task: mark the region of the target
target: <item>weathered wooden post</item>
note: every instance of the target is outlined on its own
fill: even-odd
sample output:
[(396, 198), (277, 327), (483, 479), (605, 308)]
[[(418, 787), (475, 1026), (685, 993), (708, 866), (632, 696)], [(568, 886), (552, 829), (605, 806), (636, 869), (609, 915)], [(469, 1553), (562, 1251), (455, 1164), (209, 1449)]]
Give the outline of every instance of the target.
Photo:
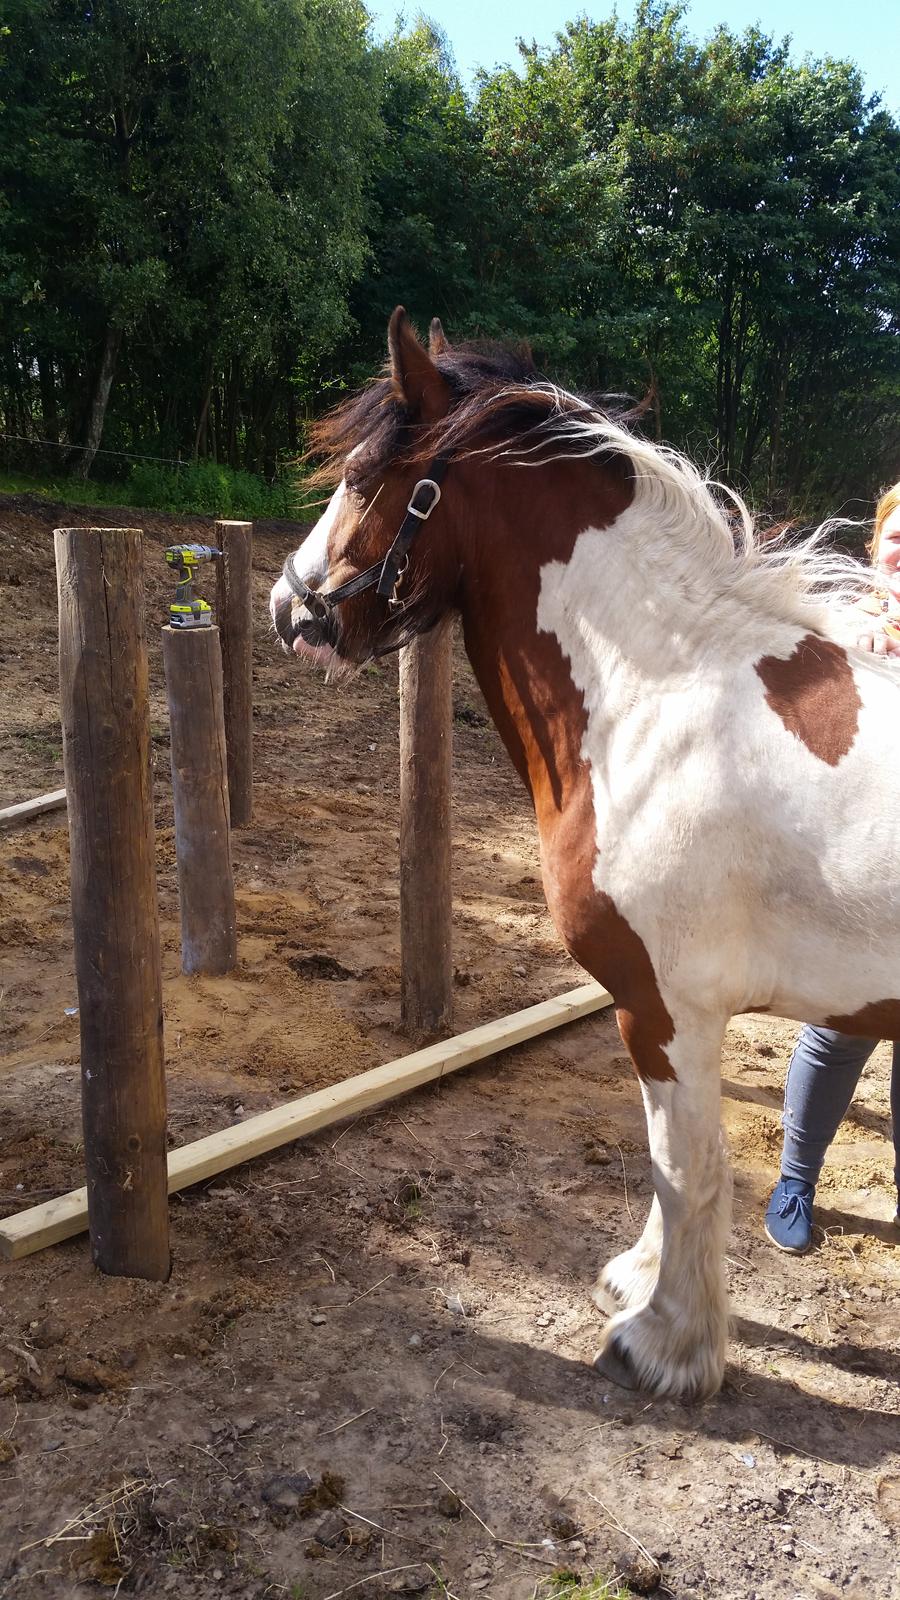
[(207, 625), (185, 628), (167, 626), (162, 629), (163, 657), (170, 718), (171, 761), (175, 822), (175, 840), (181, 916), (182, 966), (184, 973), (225, 974), (236, 963), (236, 921), (231, 845), (220, 640), (218, 627)]
[(216, 562), (216, 616), (220, 634), (223, 673), (225, 730), (227, 753), (231, 827), (243, 827), (252, 821), (252, 655), (253, 633), (252, 593), (252, 522), (216, 521), (215, 541), (222, 554)]
[(169, 1275), (165, 1091), (160, 956), (150, 753), (147, 657), (142, 614), (142, 536), (139, 529), (62, 528), (55, 531), (59, 605), (59, 660), (64, 762), (71, 850), (71, 895), (81, 1040), (82, 1104), (90, 1234), (93, 1259), (102, 1272), (164, 1280)]
[(452, 746), (452, 623), (444, 623), (400, 652), (400, 907), (401, 929), (401, 1013), (404, 1026), (413, 1034), (433, 1037), (452, 1030), (451, 768)]

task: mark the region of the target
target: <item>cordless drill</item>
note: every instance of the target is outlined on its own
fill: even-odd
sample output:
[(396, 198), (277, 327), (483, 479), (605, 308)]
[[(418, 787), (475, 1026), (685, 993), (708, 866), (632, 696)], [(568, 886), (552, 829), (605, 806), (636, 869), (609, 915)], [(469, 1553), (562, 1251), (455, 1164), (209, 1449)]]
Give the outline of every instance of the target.
[(169, 626), (180, 628), (190, 628), (210, 625), (212, 620), (211, 608), (203, 598), (193, 593), (192, 584), (196, 569), (202, 563), (220, 556), (222, 552), (216, 548), (198, 544), (179, 544), (165, 549), (165, 561), (176, 573), (178, 581), (175, 596), (169, 607)]

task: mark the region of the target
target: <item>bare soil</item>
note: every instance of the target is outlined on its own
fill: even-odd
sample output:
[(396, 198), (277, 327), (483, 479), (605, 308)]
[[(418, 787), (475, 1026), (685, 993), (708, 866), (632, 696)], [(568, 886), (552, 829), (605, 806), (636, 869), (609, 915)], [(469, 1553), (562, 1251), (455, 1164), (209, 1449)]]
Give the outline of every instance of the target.
[[(691, 1600), (880, 1600), (899, 1595), (898, 1234), (893, 1228), (886, 1052), (879, 1049), (822, 1175), (816, 1249), (803, 1260), (781, 1256), (762, 1235), (761, 1214), (778, 1166), (780, 1097), (793, 1027), (768, 1019), (738, 1019), (727, 1038), (722, 1111), (736, 1166), (735, 1223), (728, 1264), (735, 1317), (726, 1382), (718, 1397), (698, 1407), (651, 1400), (597, 1379), (589, 1365), (601, 1324), (588, 1296), (599, 1263), (637, 1237), (651, 1196), (640, 1093), (608, 1012), (497, 1058), (381, 1111), (249, 1164), (172, 1199), (173, 1274), (164, 1286), (100, 1277), (83, 1238), (0, 1268), (0, 1594), (22, 1600), (114, 1592), (183, 1597), (425, 1594), (524, 1600), (561, 1593), (559, 1573), (619, 1575), (636, 1590)], [(256, 539), (256, 820), (234, 838), (240, 922), (240, 966), (227, 980), (187, 979), (180, 974), (166, 723), (157, 635), (168, 587), (160, 548), (178, 538), (210, 539), (210, 523), (122, 513), (145, 527), (166, 1029), (173, 1142), (184, 1142), (409, 1050), (399, 1029), (396, 666), (387, 662), (332, 690), (274, 649), (264, 612), (268, 588), (298, 530), (263, 524)], [(0, 1191), (5, 1212), (81, 1183), (77, 1021), (69, 915), (64, 812), (0, 836), (2, 995)], [(562, 951), (542, 903), (533, 819), (461, 656), (455, 694), (456, 1027), (461, 1030), (576, 985), (583, 976)], [(0, 805), (61, 786), (52, 527), (75, 520), (113, 525), (119, 518), (10, 498), (0, 503)]]

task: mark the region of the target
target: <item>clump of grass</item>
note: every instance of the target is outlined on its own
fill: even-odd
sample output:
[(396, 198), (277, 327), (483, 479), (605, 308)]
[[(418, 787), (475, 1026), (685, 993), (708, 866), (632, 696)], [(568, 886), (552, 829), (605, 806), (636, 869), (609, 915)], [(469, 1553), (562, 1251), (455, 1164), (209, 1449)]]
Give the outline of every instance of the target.
[(424, 1204), (434, 1185), (434, 1168), (427, 1170), (404, 1172), (399, 1178), (393, 1200), (393, 1208), (408, 1221), (418, 1220), (423, 1214)]
[(584, 1575), (562, 1567), (552, 1574), (543, 1588), (543, 1600), (634, 1600), (632, 1591), (621, 1585), (616, 1577), (606, 1578), (599, 1575)]
[(45, 764), (61, 765), (63, 754), (59, 728), (54, 726), (51, 732), (42, 728), (16, 730), (15, 735), (23, 749), (34, 758)]

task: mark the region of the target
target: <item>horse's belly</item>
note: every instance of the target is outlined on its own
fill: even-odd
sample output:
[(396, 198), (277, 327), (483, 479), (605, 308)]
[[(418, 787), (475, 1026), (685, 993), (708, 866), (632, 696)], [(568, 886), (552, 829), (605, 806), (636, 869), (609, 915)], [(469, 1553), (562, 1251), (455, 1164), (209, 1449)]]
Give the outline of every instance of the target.
[(600, 908), (598, 922), (611, 926), (603, 909), (610, 901), (645, 946), (662, 993), (693, 1000), (704, 1009), (734, 1012), (758, 1008), (859, 1033), (881, 1028), (883, 1037), (894, 1037), (900, 1015), (900, 895), (895, 884), (900, 857), (900, 745), (885, 742), (883, 725), (875, 733), (870, 720), (838, 768), (817, 761), (796, 740), (771, 751), (771, 729), (751, 748), (725, 762), (709, 763), (702, 737), (682, 748), (666, 779), (641, 795), (636, 787), (604, 811), (595, 790), (596, 850), (591, 884)]

